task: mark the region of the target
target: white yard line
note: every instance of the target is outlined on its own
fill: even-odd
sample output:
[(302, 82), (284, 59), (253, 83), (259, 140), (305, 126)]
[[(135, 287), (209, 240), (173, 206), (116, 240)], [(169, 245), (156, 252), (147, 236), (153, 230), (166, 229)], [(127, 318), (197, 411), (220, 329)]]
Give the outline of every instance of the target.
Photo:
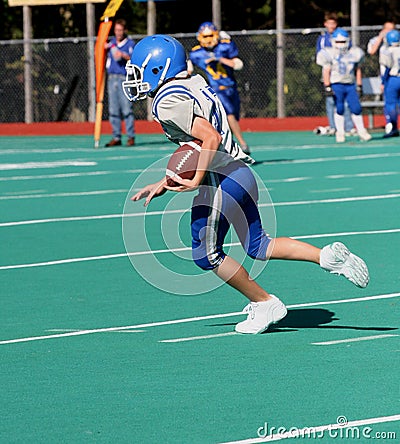
[(335, 345), (339, 344), (357, 342), (374, 340), (378, 339), (382, 339), (391, 337), (395, 337), (400, 336), (397, 334), (385, 334), (381, 335), (367, 336), (362, 337), (350, 338), (339, 340), (335, 340), (323, 342), (317, 342), (311, 344), (313, 345)]
[[(19, 225), (28, 225), (38, 223), (45, 223), (64, 222), (95, 219), (99, 220), (104, 219), (128, 217), (135, 217), (164, 215), (189, 212), (190, 208), (185, 209), (152, 211), (143, 211), (137, 213), (117, 214), (111, 214), (88, 216), (74, 216), (62, 218), (52, 218), (4, 222), (0, 223), (0, 227)], [(297, 201), (278, 202), (259, 204), (260, 208), (273, 206), (278, 207), (305, 205), (310, 205), (362, 201), (388, 199), (392, 199), (400, 197), (400, 193), (395, 193), (391, 194), (348, 197), (338, 198)], [(79, 195), (84, 196), (92, 194), (99, 194), (128, 192), (128, 190), (106, 190), (80, 193), (59, 193), (58, 196), (75, 196)], [(55, 195), (24, 195), (18, 196), (6, 196), (0, 197), (0, 200), (17, 199), (22, 199), (57, 196)]]
[(237, 333), (235, 332), (226, 332), (228, 333), (224, 333), (209, 335), (200, 336), (186, 337), (172, 339), (162, 340), (161, 340), (157, 342), (166, 343), (171, 343), (184, 342), (198, 340), (210, 339), (228, 336), (237, 335)]
[[(119, 253), (114, 254), (64, 259), (31, 263), (8, 265), (0, 266), (0, 270), (4, 270), (19, 269), (37, 267), (58, 265), (81, 262), (87, 262), (99, 260), (106, 260), (125, 257), (170, 253), (186, 251), (190, 251), (192, 247), (180, 247), (173, 249), (145, 250), (144, 251)], [(294, 239), (307, 239), (324, 238), (344, 236), (367, 235), (400, 233), (400, 229), (390, 229), (388, 230), (375, 230), (356, 232), (347, 232), (331, 233), (296, 236), (289, 236)], [(227, 247), (233, 247), (240, 246), (242, 245), (238, 242), (224, 244)]]
[[(179, 324), (198, 321), (223, 318), (244, 315), (242, 311), (238, 312), (226, 313), (212, 315), (198, 316), (194, 317), (141, 324), (134, 325), (84, 330), (68, 332), (50, 335), (36, 336), (13, 339), (5, 340), (0, 341), (0, 345), (46, 340), (51, 339), (100, 333), (115, 331), (130, 330), (169, 325)], [(388, 294), (383, 294), (351, 299), (325, 301), (313, 302), (290, 305), (286, 307), (290, 309), (295, 308), (347, 303), (362, 302), (372, 300), (381, 300), (395, 298), (400, 296), (400, 293), (392, 293)]]

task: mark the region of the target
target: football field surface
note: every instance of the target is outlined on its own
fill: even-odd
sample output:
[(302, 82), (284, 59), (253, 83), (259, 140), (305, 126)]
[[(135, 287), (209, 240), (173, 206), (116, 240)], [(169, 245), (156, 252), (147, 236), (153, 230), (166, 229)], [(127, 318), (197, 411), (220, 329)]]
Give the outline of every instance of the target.
[[(399, 138), (385, 140), (377, 132), (367, 144), (352, 136), (339, 146), (332, 137), (320, 137), (308, 132), (246, 133), (256, 163), (252, 168), (262, 189), (260, 210), (268, 233), (293, 237), (321, 247), (337, 240), (364, 259), (370, 270), (370, 285), (365, 289), (357, 288), (345, 279), (323, 271), (315, 264), (280, 261), (259, 264), (243, 258), (245, 265), (264, 288), (276, 295), (288, 306), (288, 316), (264, 335), (236, 335), (234, 325), (245, 318), (241, 311), (248, 301), (236, 291), (196, 267), (190, 260), (190, 203), (194, 193), (167, 193), (146, 207), (128, 200), (141, 185), (162, 178), (168, 155), (176, 148), (161, 135), (137, 135), (136, 146), (94, 149), (92, 137), (0, 137), (0, 382), (0, 443), (252, 443), (276, 441), (289, 442), (400, 442), (399, 338), (400, 270), (400, 155)], [(242, 260), (243, 254), (233, 235), (229, 239), (229, 254)]]

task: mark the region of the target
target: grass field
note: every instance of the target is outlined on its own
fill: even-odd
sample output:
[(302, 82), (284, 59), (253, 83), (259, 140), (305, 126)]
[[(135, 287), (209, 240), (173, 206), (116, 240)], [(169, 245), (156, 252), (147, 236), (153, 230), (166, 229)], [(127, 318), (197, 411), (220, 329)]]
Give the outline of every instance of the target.
[[(319, 442), (400, 442), (400, 393), (399, 384), (400, 154), (398, 138), (384, 140), (377, 132), (369, 143), (361, 143), (355, 136), (338, 146), (332, 137), (320, 137), (308, 132), (246, 133), (257, 163), (252, 168), (268, 189), (275, 208), (277, 235), (306, 240), (320, 247), (338, 239), (366, 260), (371, 273), (371, 284), (363, 291), (342, 278), (323, 272), (317, 265), (272, 260), (259, 274), (257, 282), (286, 302), (290, 313), (269, 333), (255, 336), (234, 334), (234, 325), (245, 317), (240, 313), (247, 301), (230, 287), (213, 285), (212, 275), (201, 273), (188, 259), (190, 195), (167, 194), (152, 202), (145, 213), (141, 203), (129, 203), (129, 197), (140, 182), (160, 177), (166, 160), (153, 164), (175, 148), (160, 135), (138, 135), (136, 147), (94, 150), (92, 137), (0, 137), (0, 266), (1, 306), (0, 315), (1, 443), (249, 443), (292, 440), (288, 432), (308, 428), (310, 436), (298, 439)], [(271, 218), (271, 207), (261, 207), (263, 217)], [(125, 249), (123, 236), (129, 236), (129, 257)], [(241, 254), (241, 249), (232, 245), (231, 255)], [(192, 294), (182, 294), (181, 287), (193, 288)], [(263, 219), (267, 227), (274, 227), (274, 221)]]

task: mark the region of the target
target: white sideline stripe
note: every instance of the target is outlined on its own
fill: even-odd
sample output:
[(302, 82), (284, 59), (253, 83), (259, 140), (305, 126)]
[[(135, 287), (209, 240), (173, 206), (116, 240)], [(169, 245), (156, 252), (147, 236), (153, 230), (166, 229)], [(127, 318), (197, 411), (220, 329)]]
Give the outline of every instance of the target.
[[(0, 181), (16, 181), (21, 180), (25, 181), (27, 180), (50, 179), (61, 179), (75, 177), (95, 176), (110, 175), (131, 174), (136, 173), (138, 174), (143, 172), (143, 169), (131, 169), (127, 170), (113, 170), (97, 171), (87, 172), (67, 173), (40, 175), (13, 176), (7, 177), (1, 177)], [(148, 168), (145, 172), (163, 172), (165, 168)]]
[[(47, 329), (46, 332), (78, 332), (83, 330), (75, 329)], [(118, 333), (134, 333), (145, 332), (145, 330), (124, 330), (120, 331), (112, 331), (111, 333), (115, 332)]]
[(314, 434), (328, 430), (334, 430), (376, 424), (398, 421), (400, 420), (400, 414), (396, 414), (396, 415), (379, 417), (350, 421), (346, 425), (338, 423), (316, 426), (311, 426), (300, 429), (272, 435), (262, 438), (253, 438), (241, 440), (225, 442), (219, 444), (255, 444), (269, 442), (301, 437), (308, 437), (311, 429)]
[(324, 178), (336, 180), (334, 179), (353, 178), (376, 177), (383, 176), (398, 175), (400, 172), (394, 171), (390, 171), (388, 172), (377, 172), (363, 173), (351, 174), (333, 175), (329, 175)]
[[(9, 226), (59, 222), (64, 222), (85, 220), (104, 219), (128, 217), (134, 217), (151, 216), (172, 214), (189, 212), (190, 208), (185, 209), (152, 211), (135, 213), (121, 214), (115, 214), (88, 216), (76, 216), (61, 218), (54, 218), (30, 220), (23, 221), (7, 222), (0, 223), (0, 227)], [(369, 196), (363, 196), (342, 198), (320, 199), (316, 200), (296, 201), (280, 202), (259, 204), (259, 207), (307, 205), (314, 204), (359, 201), (396, 198), (400, 197), (400, 193), (396, 193), (394, 194), (389, 194)], [(57, 196), (55, 195), (21, 195), (23, 196), (0, 197), (2, 200), (11, 199)], [(105, 190), (107, 191), (76, 193), (68, 193), (68, 196), (77, 195), (85, 195), (110, 192), (127, 192), (127, 190)]]
[(180, 338), (163, 340), (158, 341), (158, 342), (163, 343), (173, 343), (190, 341), (207, 339), (236, 335), (238, 334), (235, 332), (226, 332), (228, 333), (215, 334), (213, 335), (197, 336)]
[[(0, 341), (0, 345), (15, 343), (27, 342), (74, 336), (78, 336), (99, 333), (114, 331), (137, 329), (185, 323), (213, 319), (223, 318), (235, 316), (244, 315), (243, 311), (236, 312), (201, 316), (172, 320), (156, 322), (134, 325), (96, 329), (75, 331), (57, 334), (5, 340)], [(362, 302), (370, 300), (378, 300), (394, 298), (400, 296), (400, 293), (392, 293), (388, 294), (383, 294), (358, 298), (339, 300), (326, 301), (286, 305), (289, 309), (293, 308), (306, 307), (356, 302)]]
[[(126, 174), (138, 174), (143, 172), (143, 169), (131, 169), (129, 170), (110, 170), (87, 172), (68, 173), (60, 174), (36, 175), (0, 177), (0, 181), (8, 181), (48, 179), (61, 179), (75, 177), (77, 177), (111, 175)], [(324, 176), (321, 178), (333, 180), (347, 178), (357, 178), (374, 177), (398, 175), (400, 174), (400, 172), (392, 171), (388, 172), (379, 172), (363, 173), (340, 175), (330, 175)], [(279, 179), (270, 179), (264, 182), (268, 184), (273, 183), (294, 183), (314, 179), (314, 177), (308, 176), (302, 177), (291, 177)], [(150, 168), (145, 170), (148, 172), (160, 172), (164, 171), (164, 168)]]
[(357, 155), (349, 156), (327, 157), (314, 158), (296, 159), (263, 161), (259, 162), (259, 164), (292, 164), (311, 163), (315, 163), (335, 161), (345, 161), (358, 160), (371, 159), (392, 157), (396, 157), (400, 156), (400, 153), (382, 153), (380, 154), (375, 154)]
[(351, 338), (340, 340), (335, 340), (323, 342), (317, 342), (311, 344), (313, 345), (334, 345), (338, 344), (356, 342), (373, 340), (386, 338), (391, 337), (397, 337), (400, 335), (396, 334), (384, 334), (382, 335), (367, 336), (361, 337)]
[[(98, 260), (105, 260), (124, 257), (156, 254), (171, 253), (185, 251), (190, 251), (192, 247), (179, 247), (181, 248), (168, 249), (164, 249), (126, 253), (120, 253), (107, 255), (93, 256), (89, 257), (73, 258), (42, 262), (24, 264), (8, 265), (0, 266), (0, 270), (28, 268), (43, 266), (48, 266), (64, 264), (78, 262), (82, 262)], [(359, 232), (352, 232), (332, 233), (311, 235), (295, 236), (291, 236), (292, 239), (309, 239), (345, 236), (381, 234), (387, 234), (400, 232), (400, 229), (390, 229), (388, 230), (378, 230)], [(236, 242), (232, 243), (226, 243), (225, 246), (232, 247), (241, 246), (240, 242)]]
[[(259, 204), (259, 207), (288, 206), (318, 204), (343, 202), (347, 202), (371, 200), (395, 198), (400, 197), (400, 193), (392, 193), (394, 194), (377, 195), (341, 198), (336, 198), (312, 200), (281, 202)], [(102, 190), (78, 192), (51, 193), (43, 194), (25, 194), (6, 196), (0, 196), (0, 200), (12, 200), (40, 198), (63, 197), (71, 197), (95, 195), (118, 193), (128, 193), (129, 189), (116, 189), (114, 190)], [(141, 216), (145, 215), (150, 216), (160, 214), (170, 214), (170, 211), (160, 211), (154, 212), (148, 211), (150, 212), (143, 212), (134, 214), (134, 216)], [(189, 209), (184, 209), (182, 210), (174, 210), (173, 212), (181, 211), (179, 212), (189, 211)]]
[(0, 163), (0, 170), (22, 170), (20, 169), (54, 168), (66, 166), (95, 166), (99, 163), (92, 161), (56, 161), (54, 162), (36, 162), (14, 163)]
[(271, 204), (260, 204), (259, 207), (274, 206), (282, 206), (303, 205), (316, 204), (329, 203), (346, 202), (361, 201), (383, 199), (396, 198), (400, 197), (400, 193), (395, 193), (391, 194), (377, 195), (363, 196), (343, 198), (335, 198), (315, 200), (294, 201), (286, 202), (278, 202)]
[(9, 200), (30, 199), (44, 198), (55, 197), (64, 197), (81, 196), (100, 195), (116, 193), (126, 193), (130, 190), (124, 189), (118, 189), (114, 190), (102, 190), (82, 192), (57, 193), (43, 194), (18, 195), (14, 196), (0, 196), (0, 200)]

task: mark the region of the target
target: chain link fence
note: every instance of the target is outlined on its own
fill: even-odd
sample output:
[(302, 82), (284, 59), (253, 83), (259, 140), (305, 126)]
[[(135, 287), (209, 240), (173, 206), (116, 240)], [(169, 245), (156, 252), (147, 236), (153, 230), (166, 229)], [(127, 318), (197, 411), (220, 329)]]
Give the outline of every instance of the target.
[[(31, 66), (33, 122), (84, 121), (93, 120), (94, 98), (94, 74), (88, 75), (93, 66), (89, 59), (94, 56), (89, 52), (95, 43), (86, 38), (31, 40), (32, 54)], [(272, 31), (251, 31), (229, 32), (239, 49), (240, 58), (244, 61), (244, 69), (236, 74), (241, 98), (241, 117), (277, 117), (277, 31)], [(284, 30), (284, 47), (283, 47), (285, 66), (283, 79), (284, 87), (284, 112), (286, 116), (325, 116), (325, 101), (321, 86), (321, 68), (315, 64), (315, 51), (316, 41), (322, 28), (303, 30)], [(24, 40), (0, 41), (0, 102), (0, 122), (25, 122), (24, 58)], [(378, 34), (381, 26), (359, 27), (359, 46), (365, 50), (369, 39)], [(377, 76), (379, 71), (378, 57), (366, 55), (363, 70), (364, 77)], [(196, 44), (195, 34), (180, 34), (175, 36), (188, 51)], [(133, 104), (135, 117), (139, 119), (147, 119), (147, 107), (144, 101)], [(106, 90), (104, 101), (104, 120), (108, 119)], [(136, 41), (144, 36), (131, 36)]]

